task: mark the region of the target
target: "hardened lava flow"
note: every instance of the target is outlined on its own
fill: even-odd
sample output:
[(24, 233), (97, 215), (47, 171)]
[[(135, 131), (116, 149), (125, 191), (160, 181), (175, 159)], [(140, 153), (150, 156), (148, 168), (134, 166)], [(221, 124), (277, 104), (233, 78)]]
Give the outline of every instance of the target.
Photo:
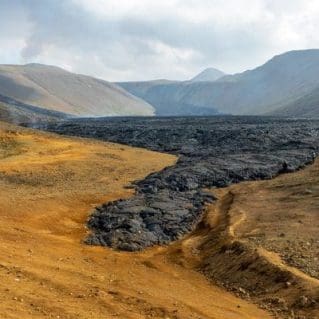
[(215, 187), (224, 187), (234, 183), (249, 180), (269, 179), (279, 174), (295, 171), (314, 161), (319, 148), (319, 120), (295, 120), (254, 117), (218, 117), (178, 118), (125, 118), (81, 119), (67, 120), (37, 127), (62, 134), (90, 137), (174, 154), (180, 156), (176, 164), (135, 183), (136, 194), (131, 198), (108, 203), (96, 208), (87, 223), (92, 232), (85, 241), (90, 244), (108, 246), (116, 249), (134, 251), (158, 244), (165, 244), (177, 239), (189, 232), (201, 219), (205, 204), (214, 200), (213, 196), (204, 189)]

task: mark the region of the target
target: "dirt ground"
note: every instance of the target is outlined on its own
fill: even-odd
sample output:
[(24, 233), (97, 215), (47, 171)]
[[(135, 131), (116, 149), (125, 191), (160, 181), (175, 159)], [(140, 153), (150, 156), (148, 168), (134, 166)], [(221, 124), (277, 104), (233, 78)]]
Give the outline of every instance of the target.
[(272, 317), (251, 303), (243, 300), (213, 285), (201, 274), (179, 260), (179, 252), (174, 255), (174, 247), (153, 248), (142, 253), (122, 253), (103, 248), (84, 245), (82, 241), (87, 233), (85, 222), (94, 206), (107, 201), (130, 196), (133, 190), (128, 187), (131, 181), (142, 178), (151, 172), (173, 164), (177, 159), (172, 156), (114, 144), (82, 139), (68, 138), (21, 129), (0, 122), (0, 319), (57, 318), (94, 318), (155, 318), (186, 319), (190, 318), (231, 319), (267, 319)]
[(296, 173), (282, 175), (272, 180), (234, 185), (226, 190), (219, 190), (215, 193), (224, 198), (228, 195), (232, 197), (231, 203), (228, 208), (228, 214), (231, 236), (252, 250), (258, 248), (258, 254), (274, 265), (289, 273), (282, 289), (278, 289), (270, 300), (266, 292), (264, 298), (270, 305), (279, 298), (284, 307), (309, 318), (319, 318), (319, 203), (319, 159), (314, 164)]
[(243, 184), (230, 190), (234, 195), (233, 209), (237, 210), (238, 214), (233, 214), (234, 219), (236, 215), (241, 214), (243, 221), (237, 227), (235, 232), (236, 237), (247, 240), (279, 254), (284, 261), (291, 266), (294, 266), (313, 277), (319, 279), (319, 164), (319, 160), (314, 165), (296, 173), (284, 175), (271, 181), (266, 181), (258, 183)]
[(183, 260), (184, 264), (201, 271), (215, 283), (230, 290), (239, 296), (257, 303), (262, 307), (274, 313), (277, 317), (311, 319), (319, 318), (319, 232), (319, 158), (313, 165), (294, 173), (281, 175), (275, 179), (255, 182), (246, 182), (213, 191), (218, 200), (208, 207), (206, 215), (197, 229), (181, 241), (171, 246), (173, 260)]

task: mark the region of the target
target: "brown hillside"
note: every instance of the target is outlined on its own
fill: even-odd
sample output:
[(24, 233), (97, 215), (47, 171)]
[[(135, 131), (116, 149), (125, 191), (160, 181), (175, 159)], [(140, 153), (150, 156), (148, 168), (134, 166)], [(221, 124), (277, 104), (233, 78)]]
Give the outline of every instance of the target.
[(62, 69), (57, 67), (38, 64), (29, 64), (25, 65), (0, 65), (0, 94), (10, 97), (21, 102), (35, 106), (42, 107), (46, 109), (81, 116), (139, 115), (150, 115), (154, 114), (152, 106), (127, 92), (123, 89), (114, 84), (91, 77), (68, 72)]

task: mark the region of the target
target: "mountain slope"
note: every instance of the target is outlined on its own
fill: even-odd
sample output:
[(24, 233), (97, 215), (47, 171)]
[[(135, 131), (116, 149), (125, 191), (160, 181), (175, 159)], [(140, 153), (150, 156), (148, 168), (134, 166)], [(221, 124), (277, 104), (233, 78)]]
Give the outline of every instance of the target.
[(97, 116), (120, 115), (153, 115), (153, 110), (152, 106), (132, 95), (121, 88), (115, 85), (105, 81), (91, 77), (72, 73), (56, 67), (37, 64), (29, 64), (24, 66), (10, 65), (4, 65), (0, 66), (0, 94), (7, 96), (24, 103), (70, 114), (80, 116)]
[(66, 118), (71, 116), (65, 113), (49, 110), (42, 108), (26, 104), (0, 94), (0, 121), (4, 121), (17, 124), (22, 123), (30, 123), (40, 121), (48, 121), (61, 119)]
[[(191, 82), (175, 82), (177, 83), (163, 84), (151, 87), (146, 93), (146, 94), (140, 97), (145, 99), (149, 103), (155, 107), (157, 115), (215, 115), (219, 113), (213, 105), (209, 105), (206, 100), (201, 99), (196, 93), (194, 89), (201, 85), (210, 84), (210, 82), (200, 82), (192, 84)], [(192, 98), (193, 94), (197, 95)]]
[[(218, 111), (210, 106), (207, 106), (205, 102), (202, 104), (198, 101), (194, 103), (182, 98), (187, 93), (192, 94), (191, 89), (188, 93), (188, 87), (193, 88), (192, 82), (188, 81), (179, 81), (158, 80), (154, 81), (132, 82), (124, 82), (116, 83), (129, 92), (144, 100), (154, 106), (156, 115), (161, 116), (194, 115), (215, 115), (219, 113)], [(195, 82), (194, 87), (201, 82)], [(208, 82), (202, 82), (203, 83), (210, 83)]]
[(215, 81), (221, 78), (226, 75), (225, 73), (217, 69), (213, 68), (208, 68), (204, 70), (196, 76), (189, 81), (194, 82), (200, 82), (211, 81)]
[(151, 89), (158, 86), (170, 84), (181, 83), (183, 82), (178, 81), (173, 81), (162, 79), (161, 80), (141, 81), (133, 82), (135, 81), (123, 82), (119, 82), (115, 84), (118, 85), (132, 94), (139, 97), (144, 97), (150, 89)]
[(270, 113), (270, 115), (288, 116), (293, 117), (319, 117), (319, 87), (315, 88), (315, 89), (294, 101), (285, 106), (281, 107)]
[[(266, 63), (256, 69), (233, 75), (227, 75), (213, 82), (183, 82), (169, 83), (154, 85), (144, 91), (140, 90), (134, 93), (152, 104), (156, 109), (156, 113), (164, 115), (168, 110), (164, 107), (169, 105), (169, 111), (180, 110), (187, 105), (195, 114), (200, 110), (209, 110), (212, 112), (218, 112), (226, 114), (249, 115), (256, 115), (267, 114), (296, 101), (319, 86), (319, 49), (311, 49), (313, 50), (292, 51), (276, 56)], [(132, 92), (132, 86), (136, 87), (137, 83), (123, 86), (130, 92)]]

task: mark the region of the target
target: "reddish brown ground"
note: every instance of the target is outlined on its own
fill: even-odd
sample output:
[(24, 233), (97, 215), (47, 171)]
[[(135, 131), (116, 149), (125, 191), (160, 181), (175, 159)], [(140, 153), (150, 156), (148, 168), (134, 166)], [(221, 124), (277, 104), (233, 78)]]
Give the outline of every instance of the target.
[(106, 248), (85, 246), (82, 241), (86, 234), (85, 221), (93, 207), (102, 202), (130, 196), (132, 191), (124, 187), (131, 181), (142, 178), (151, 172), (173, 164), (176, 159), (171, 156), (128, 147), (82, 139), (63, 138), (53, 135), (34, 132), (0, 123), (0, 319), (15, 318), (19, 319), (38, 318), (95, 318), (157, 318), (264, 319), (271, 318), (268, 314), (254, 306), (209, 283), (207, 279), (190, 267), (193, 255), (186, 266), (179, 258), (179, 252), (174, 254), (174, 245), (167, 248), (154, 248), (142, 253), (133, 254), (116, 252)]
[(239, 295), (247, 299), (258, 303), (279, 317), (290, 318), (312, 319), (319, 318), (319, 181), (319, 158), (314, 164), (298, 172), (282, 175), (272, 180), (242, 183), (222, 189), (212, 190), (218, 200), (214, 204), (208, 207), (207, 213), (202, 222), (196, 230), (181, 241), (171, 245), (172, 257), (176, 262), (181, 260), (192, 268), (201, 270), (209, 278)]

